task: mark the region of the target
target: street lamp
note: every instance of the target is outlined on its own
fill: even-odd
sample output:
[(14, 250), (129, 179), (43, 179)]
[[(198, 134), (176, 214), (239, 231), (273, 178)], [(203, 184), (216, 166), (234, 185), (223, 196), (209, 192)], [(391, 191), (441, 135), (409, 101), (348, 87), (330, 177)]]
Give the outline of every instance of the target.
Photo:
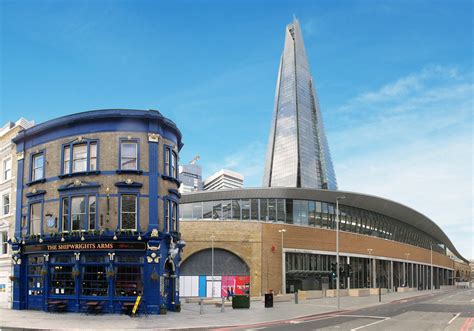
[(337, 267), (336, 273), (337, 271), (336, 278), (337, 282), (336, 284), (337, 304), (337, 308), (340, 309), (340, 295), (339, 291), (340, 287), (340, 278), (339, 257), (339, 221), (340, 223), (339, 216), (339, 200), (341, 200), (345, 199), (345, 196), (338, 196), (340, 197), (336, 197), (336, 269)]
[(212, 279), (211, 284), (211, 288), (212, 294), (211, 292), (211, 297), (214, 298), (214, 242), (215, 236), (213, 235), (210, 236), (211, 242), (211, 273)]
[(372, 259), (372, 255), (373, 249), (369, 248), (367, 250), (370, 256), (369, 261), (369, 287), (370, 289), (373, 285), (373, 282), (372, 277), (373, 279)]
[(286, 290), (285, 277), (285, 265), (284, 250), (283, 252), (284, 246), (284, 233), (288, 230), (284, 229), (281, 229), (277, 231), (280, 233), (281, 233), (281, 241), (282, 259), (282, 294), (285, 294)]

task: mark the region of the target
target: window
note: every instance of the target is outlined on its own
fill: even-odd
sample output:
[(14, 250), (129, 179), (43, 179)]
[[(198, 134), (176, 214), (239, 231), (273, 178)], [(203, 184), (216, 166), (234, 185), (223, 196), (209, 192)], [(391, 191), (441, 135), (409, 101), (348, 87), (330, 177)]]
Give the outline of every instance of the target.
[(6, 215), (10, 213), (10, 195), (8, 194), (4, 194), (2, 197), (2, 204), (3, 210), (2, 208), (3, 215)]
[(125, 170), (138, 170), (138, 146), (137, 142), (131, 141), (122, 141), (121, 144), (121, 152), (120, 169)]
[(72, 276), (73, 266), (69, 265), (57, 265), (50, 268), (50, 293), (56, 295), (75, 295), (75, 277)]
[(62, 221), (62, 229), (64, 232), (73, 231), (81, 231), (96, 230), (97, 200), (96, 196), (74, 196), (72, 197), (63, 197), (61, 200), (61, 204), (60, 217)]
[(137, 199), (136, 195), (121, 195), (121, 228), (127, 230), (137, 230)]
[(95, 196), (91, 196), (88, 200), (89, 210), (89, 229), (91, 230), (95, 230), (96, 216), (96, 198)]
[[(178, 206), (176, 202), (170, 200), (166, 200), (166, 207), (165, 222), (164, 231), (177, 231), (177, 218)], [(215, 202), (209, 202), (209, 205), (212, 213), (212, 207)]]
[(142, 276), (143, 274), (141, 266), (131, 265), (120, 265), (115, 267), (116, 275), (115, 296), (130, 296), (135, 297), (143, 292), (143, 281)]
[(30, 227), (29, 231), (30, 235), (42, 234), (41, 233), (41, 219), (42, 221), (41, 209), (42, 207), (40, 202), (36, 202), (38, 203), (34, 203), (30, 204), (30, 215), (29, 213)]
[(11, 172), (12, 162), (11, 158), (10, 158), (3, 161), (3, 180), (5, 181), (11, 179)]
[(171, 216), (172, 224), (171, 231), (177, 231), (177, 218), (178, 206), (176, 202), (173, 202), (171, 203), (172, 207), (172, 218)]
[(8, 252), (8, 244), (7, 242), (8, 238), (7, 231), (4, 231), (0, 232), (0, 255), (9, 253)]
[(63, 147), (63, 166), (62, 170), (63, 174), (68, 174), (82, 172), (92, 171), (96, 171), (98, 167), (97, 160), (97, 141), (89, 141), (85, 143), (75, 144), (69, 144)]
[(89, 266), (84, 266), (82, 269), (82, 295), (95, 296), (108, 296), (108, 284), (106, 270), (106, 266), (102, 265), (91, 265)]
[(164, 170), (165, 174), (174, 178), (178, 178), (178, 166), (177, 153), (170, 148), (172, 147), (165, 147), (165, 165), (164, 163), (165, 168)]
[(85, 230), (87, 229), (86, 208), (86, 200), (85, 196), (80, 196), (76, 197), (71, 197), (71, 215), (72, 231)]
[(44, 162), (45, 160), (44, 153), (39, 153), (34, 155), (33, 154), (32, 160), (31, 181), (36, 181), (44, 178)]
[(62, 198), (62, 219), (63, 231), (68, 232), (70, 227), (69, 222), (69, 198), (65, 197), (67, 198)]

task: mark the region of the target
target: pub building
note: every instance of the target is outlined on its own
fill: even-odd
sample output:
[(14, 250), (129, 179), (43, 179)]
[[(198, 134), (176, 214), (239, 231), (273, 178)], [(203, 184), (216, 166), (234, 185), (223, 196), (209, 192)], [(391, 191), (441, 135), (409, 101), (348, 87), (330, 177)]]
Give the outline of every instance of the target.
[(179, 269), (184, 242), (179, 231), (178, 209), (179, 205), (178, 153), (182, 147), (181, 133), (174, 123), (156, 111), (111, 109), (92, 111), (69, 115), (51, 120), (19, 132), (14, 139), (18, 159), (15, 232), (11, 237), (12, 257), (13, 308), (43, 310), (60, 309), (73, 312), (87, 312), (91, 307), (97, 312), (118, 313), (133, 305), (140, 295), (138, 311), (150, 314), (162, 314), (168, 311), (180, 311), (179, 290)]

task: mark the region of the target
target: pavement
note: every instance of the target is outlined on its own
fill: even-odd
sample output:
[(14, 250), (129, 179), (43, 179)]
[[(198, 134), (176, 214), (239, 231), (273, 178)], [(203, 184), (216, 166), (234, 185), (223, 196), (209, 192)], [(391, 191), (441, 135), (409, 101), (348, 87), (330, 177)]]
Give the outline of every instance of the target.
[[(262, 301), (252, 301), (250, 309), (233, 309), (227, 306), (222, 313), (220, 307), (204, 304), (204, 311), (201, 315), (198, 303), (183, 303), (181, 313), (170, 312), (166, 315), (151, 315), (131, 318), (125, 315), (102, 315), (98, 316), (75, 313), (50, 313), (37, 311), (0, 309), (0, 330), (38, 329), (61, 330), (89, 329), (94, 330), (157, 329), (163, 330), (172, 329), (262, 329), (289, 330), (293, 328), (300, 330), (317, 329), (357, 330), (362, 327), (372, 330), (380, 330), (383, 324), (388, 325), (382, 329), (391, 329), (414, 321), (418, 323), (425, 321), (427, 328), (414, 328), (405, 326), (399, 330), (434, 330), (431, 323), (436, 320), (445, 323), (445, 319), (450, 319), (459, 314), (449, 325), (455, 330), (460, 330), (464, 323), (474, 322), (474, 290), (463, 290), (450, 289), (446, 290), (436, 290), (432, 296), (429, 291), (419, 291), (403, 293), (390, 293), (382, 295), (382, 300), (380, 304), (378, 296), (360, 297), (341, 297), (341, 309), (337, 310), (337, 298), (325, 298), (300, 301), (298, 305), (293, 302), (276, 302), (273, 308), (265, 308)], [(367, 325), (373, 323), (373, 327)]]

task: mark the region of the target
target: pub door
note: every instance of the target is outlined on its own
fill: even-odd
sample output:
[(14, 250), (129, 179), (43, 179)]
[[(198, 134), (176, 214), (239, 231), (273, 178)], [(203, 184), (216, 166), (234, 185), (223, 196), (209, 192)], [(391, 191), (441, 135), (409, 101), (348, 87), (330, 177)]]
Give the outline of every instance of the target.
[(28, 258), (27, 275), (28, 282), (27, 297), (28, 309), (39, 310), (43, 310), (44, 291), (44, 287), (43, 276), (41, 272), (43, 268), (43, 256), (31, 256)]

